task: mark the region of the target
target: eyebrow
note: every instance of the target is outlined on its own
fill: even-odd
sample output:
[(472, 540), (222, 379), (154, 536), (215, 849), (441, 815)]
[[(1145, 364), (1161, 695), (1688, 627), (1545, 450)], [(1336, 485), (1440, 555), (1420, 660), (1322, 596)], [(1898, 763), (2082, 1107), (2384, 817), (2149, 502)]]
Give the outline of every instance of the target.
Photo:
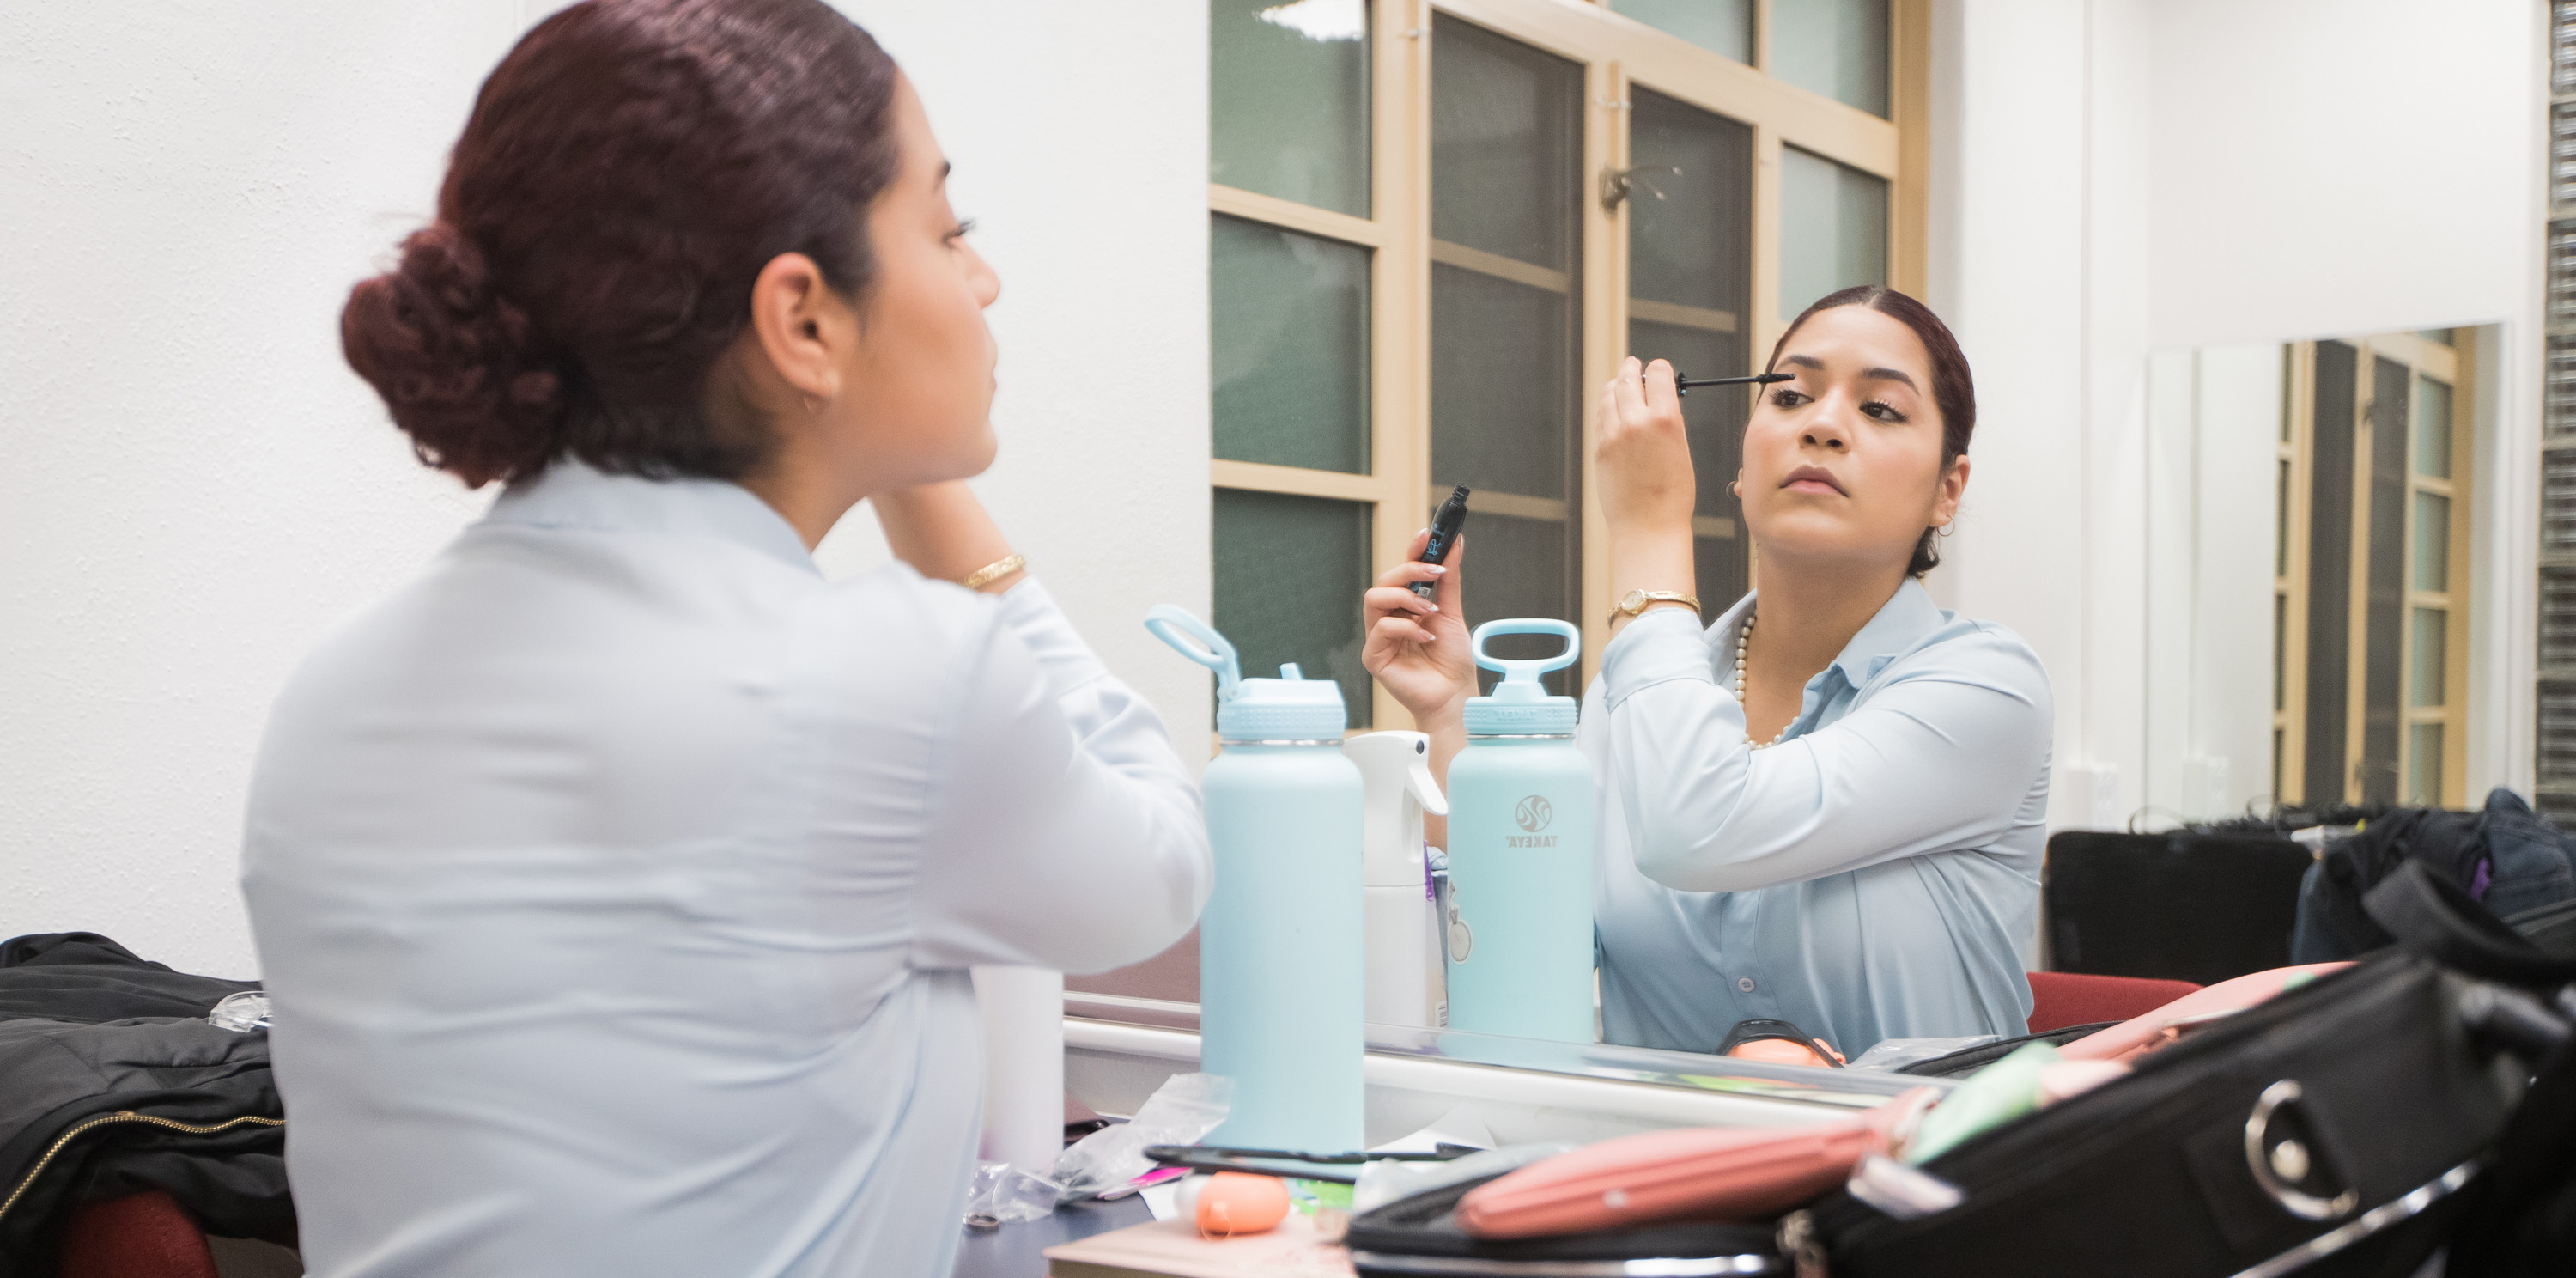
[[(1898, 382), (1916, 390), (1920, 389), (1908, 374), (1900, 370), (1884, 367), (1874, 367), (1863, 370), (1861, 377), (1865, 380), (1888, 380)], [(1814, 357), (1791, 353), (1781, 359), (1780, 363), (1822, 371), (1826, 368), (1822, 361)]]

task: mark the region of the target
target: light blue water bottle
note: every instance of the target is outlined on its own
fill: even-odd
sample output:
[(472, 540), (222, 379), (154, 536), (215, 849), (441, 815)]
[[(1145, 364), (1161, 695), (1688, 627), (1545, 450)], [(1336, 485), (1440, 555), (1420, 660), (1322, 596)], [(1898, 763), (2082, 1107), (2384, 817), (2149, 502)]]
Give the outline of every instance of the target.
[(1215, 887), (1199, 923), (1201, 1070), (1234, 1079), (1230, 1117), (1208, 1140), (1225, 1145), (1339, 1152), (1363, 1148), (1363, 778), (1340, 748), (1347, 718), (1339, 687), (1333, 680), (1304, 680), (1295, 664), (1283, 666), (1280, 679), (1241, 678), (1235, 648), (1217, 632), (1183, 609), (1164, 604), (1149, 611), (1146, 625), (1158, 638), (1219, 675), (1217, 725), (1222, 750), (1203, 775), (1202, 789), (1215, 866)]
[[(1554, 618), (1492, 621), (1476, 629), (1470, 642), (1476, 663), (1505, 675), (1492, 694), (1468, 699), (1463, 713), (1467, 743), (1448, 770), (1449, 827), (1448, 1010), (1450, 1027), (1475, 1032), (1574, 1042), (1592, 1042), (1594, 1024), (1592, 874), (1595, 799), (1590, 765), (1573, 741), (1579, 706), (1575, 698), (1547, 695), (1538, 676), (1573, 664), (1581, 653), (1578, 629)], [(1538, 661), (1492, 658), (1485, 649), (1495, 636), (1550, 633), (1566, 640), (1563, 652)]]

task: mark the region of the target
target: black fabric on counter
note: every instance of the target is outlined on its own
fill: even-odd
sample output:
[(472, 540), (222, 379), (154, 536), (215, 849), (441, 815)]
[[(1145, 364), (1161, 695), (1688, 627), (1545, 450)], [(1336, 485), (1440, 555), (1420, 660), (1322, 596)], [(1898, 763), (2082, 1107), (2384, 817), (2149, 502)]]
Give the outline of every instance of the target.
[(62, 933), (19, 937), (0, 944), (0, 1202), (17, 1195), (0, 1219), (0, 1278), (53, 1278), (62, 1225), (78, 1204), (164, 1189), (211, 1234), (292, 1243), (295, 1221), (284, 1168), (283, 1109), (270, 1075), (267, 1033), (221, 1030), (204, 1019), (219, 999), (259, 985), (176, 972), (94, 933)]

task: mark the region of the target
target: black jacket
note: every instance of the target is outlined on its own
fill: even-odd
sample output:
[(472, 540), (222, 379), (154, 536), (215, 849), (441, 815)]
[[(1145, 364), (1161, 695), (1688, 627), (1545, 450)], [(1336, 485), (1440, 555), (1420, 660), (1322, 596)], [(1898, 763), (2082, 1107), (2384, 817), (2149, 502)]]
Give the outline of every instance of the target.
[(22, 936), (0, 944), (0, 1278), (53, 1278), (62, 1225), (77, 1204), (158, 1188), (168, 1192), (212, 1234), (293, 1243), (294, 1219), (284, 1168), (284, 1114), (270, 1073), (266, 1031), (235, 1032), (210, 1025), (206, 1014), (220, 998), (258, 985), (182, 973), (140, 958), (110, 939), (87, 932)]
[(2534, 812), (2518, 794), (2500, 786), (2491, 792), (2481, 812), (2399, 807), (2370, 819), (2356, 835), (2333, 842), (2307, 872), (2300, 890), (2291, 961), (2302, 964), (2352, 958), (2394, 943), (2395, 939), (2364, 911), (2363, 897), (2408, 861), (2421, 862), (2437, 879), (2475, 893), (2486, 910), (2501, 918), (2576, 898), (2576, 841)]

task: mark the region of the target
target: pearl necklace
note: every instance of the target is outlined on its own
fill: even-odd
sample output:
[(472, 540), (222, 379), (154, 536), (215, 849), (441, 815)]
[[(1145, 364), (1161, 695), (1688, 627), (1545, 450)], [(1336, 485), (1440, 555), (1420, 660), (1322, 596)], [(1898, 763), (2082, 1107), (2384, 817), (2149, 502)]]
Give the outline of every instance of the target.
[[(1755, 614), (1747, 613), (1739, 630), (1734, 669), (1734, 693), (1740, 705), (1744, 702), (1746, 682), (1747, 644), (1756, 619)], [(1773, 739), (1767, 742), (1754, 742), (1748, 732), (1746, 738), (1752, 749), (1757, 750), (1768, 748), (1784, 741), (1791, 725), (1785, 725)]]

